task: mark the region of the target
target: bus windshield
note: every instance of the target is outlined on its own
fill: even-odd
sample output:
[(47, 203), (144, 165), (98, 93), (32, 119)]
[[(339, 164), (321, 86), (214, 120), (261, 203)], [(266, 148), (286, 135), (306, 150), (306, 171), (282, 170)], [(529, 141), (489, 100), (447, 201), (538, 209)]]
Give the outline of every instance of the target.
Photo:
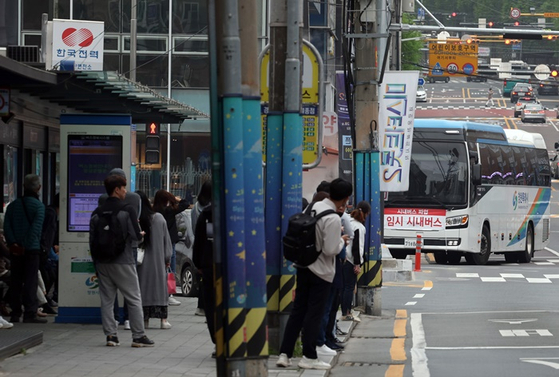
[(409, 190), (405, 192), (390, 192), (386, 206), (397, 205), (395, 206), (426, 204), (446, 208), (457, 205), (465, 205), (467, 201), (468, 175), (468, 165), (467, 152), (464, 143), (459, 143), (415, 140), (413, 144), (409, 177)]

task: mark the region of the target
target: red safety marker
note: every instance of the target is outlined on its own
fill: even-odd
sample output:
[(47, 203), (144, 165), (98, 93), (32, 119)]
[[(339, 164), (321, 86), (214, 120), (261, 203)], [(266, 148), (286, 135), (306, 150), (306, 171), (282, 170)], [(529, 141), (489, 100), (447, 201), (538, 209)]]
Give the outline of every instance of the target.
[(415, 261), (415, 266), (414, 271), (421, 271), (421, 244), (422, 242), (421, 237), (423, 237), (419, 234), (417, 234), (416, 244)]

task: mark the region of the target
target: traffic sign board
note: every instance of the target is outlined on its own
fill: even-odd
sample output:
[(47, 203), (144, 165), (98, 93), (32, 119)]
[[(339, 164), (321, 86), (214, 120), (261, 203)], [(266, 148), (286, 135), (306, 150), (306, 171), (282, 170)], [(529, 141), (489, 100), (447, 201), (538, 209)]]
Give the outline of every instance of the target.
[(517, 8), (512, 8), (510, 12), (510, 16), (515, 19), (519, 18), (521, 15), (521, 11)]
[(424, 86), (425, 82), (424, 78), (419, 78), (418, 81), (418, 85), (422, 86), (423, 84)]
[(550, 69), (547, 65), (543, 64), (539, 64), (541, 65), (536, 66), (534, 70), (534, 74), (537, 79), (540, 80), (544, 80), (548, 78), (550, 74), (551, 70)]
[(544, 17), (547, 18), (558, 18), (559, 16), (559, 12), (551, 12), (549, 13), (544, 13)]
[(429, 65), (433, 67), (429, 76), (441, 76), (445, 77), (459, 75), (467, 75), (471, 74), (477, 70), (478, 48), (476, 44), (458, 44), (450, 43), (430, 42), (429, 47)]

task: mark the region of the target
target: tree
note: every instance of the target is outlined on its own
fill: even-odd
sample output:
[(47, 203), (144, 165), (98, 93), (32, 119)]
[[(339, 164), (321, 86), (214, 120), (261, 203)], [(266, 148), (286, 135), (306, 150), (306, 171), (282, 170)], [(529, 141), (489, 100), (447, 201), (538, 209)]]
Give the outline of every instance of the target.
[[(421, 32), (417, 31), (404, 31), (402, 34), (402, 40), (403, 40), (401, 48), (402, 64), (402, 70), (420, 70), (422, 54), (421, 49), (424, 45)], [(413, 24), (412, 17), (408, 14), (403, 14), (403, 23), (409, 24)]]

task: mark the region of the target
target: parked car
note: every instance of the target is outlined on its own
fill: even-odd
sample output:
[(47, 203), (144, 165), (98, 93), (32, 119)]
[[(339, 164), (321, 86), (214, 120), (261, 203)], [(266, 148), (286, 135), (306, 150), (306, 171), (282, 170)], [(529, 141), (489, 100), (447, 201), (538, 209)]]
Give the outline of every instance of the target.
[(550, 78), (540, 81), (540, 82), (538, 86), (537, 91), (539, 95), (559, 95), (559, 84), (555, 78), (553, 77), (548, 77)]
[(520, 117), (522, 122), (535, 121), (542, 123), (546, 123), (546, 117), (545, 108), (541, 104), (537, 103), (527, 103), (523, 106)]
[(511, 103), (516, 103), (517, 99), (521, 97), (533, 97), (534, 95), (533, 89), (531, 85), (526, 83), (517, 83), (513, 88), (510, 96), (511, 98)]
[(175, 278), (177, 282), (177, 286), (181, 288), (182, 294), (183, 296), (192, 297), (197, 297), (200, 289), (200, 278), (197, 272), (198, 271), (193, 262), (193, 252), (192, 248), (194, 239), (190, 216), (191, 210), (187, 209), (176, 216), (177, 226), (179, 233), (179, 242), (175, 245), (176, 253), (176, 271)]
[(427, 81), (431, 83), (435, 83), (437, 81), (442, 81), (446, 83), (447, 83), (450, 81), (450, 77), (446, 76), (428, 76), (426, 79)]
[(419, 85), (417, 89), (416, 98), (416, 102), (425, 102), (427, 101), (426, 96), (427, 98), (426, 91), (423, 85)]
[(514, 111), (514, 117), (519, 117), (524, 107), (527, 103), (538, 103), (537, 99), (534, 97), (527, 96), (529, 97), (523, 97), (518, 99), (515, 104)]

